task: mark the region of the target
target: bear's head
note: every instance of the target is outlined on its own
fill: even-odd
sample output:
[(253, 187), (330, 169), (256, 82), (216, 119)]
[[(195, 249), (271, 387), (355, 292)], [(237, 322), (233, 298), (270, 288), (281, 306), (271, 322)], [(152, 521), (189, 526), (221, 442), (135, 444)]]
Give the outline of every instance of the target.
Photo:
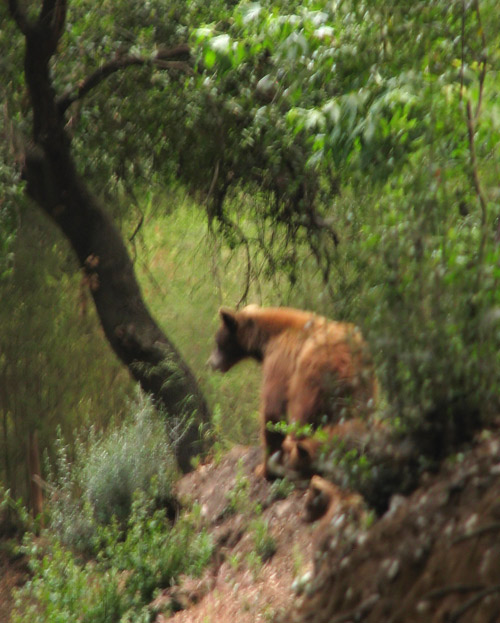
[(285, 469), (303, 476), (308, 477), (314, 473), (313, 468), (314, 461), (317, 450), (320, 444), (317, 440), (311, 439), (298, 439), (292, 434), (288, 434), (284, 440), (282, 446), (282, 462)]
[(219, 313), (221, 320), (221, 324), (215, 336), (215, 340), (216, 344), (208, 361), (208, 365), (214, 370), (226, 372), (241, 360), (247, 357), (256, 357), (256, 355), (249, 347), (251, 333), (252, 319), (248, 317), (248, 313), (252, 308), (249, 306), (241, 311), (235, 311), (224, 307), (220, 308)]

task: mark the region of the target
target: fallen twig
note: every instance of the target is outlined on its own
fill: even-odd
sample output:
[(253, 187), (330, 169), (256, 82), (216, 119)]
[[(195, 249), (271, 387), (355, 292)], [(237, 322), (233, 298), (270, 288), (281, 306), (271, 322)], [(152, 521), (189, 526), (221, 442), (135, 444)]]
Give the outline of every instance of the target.
[(500, 592), (500, 584), (492, 587), (487, 588), (481, 591), (468, 600), (463, 604), (459, 607), (454, 610), (450, 615), (448, 619), (450, 623), (455, 623), (469, 610), (486, 597), (492, 594)]
[(496, 522), (494, 523), (485, 525), (480, 527), (475, 530), (466, 533), (458, 536), (452, 541), (452, 545), (453, 545), (478, 536), (481, 536), (486, 533), (491, 532), (500, 531), (500, 522)]

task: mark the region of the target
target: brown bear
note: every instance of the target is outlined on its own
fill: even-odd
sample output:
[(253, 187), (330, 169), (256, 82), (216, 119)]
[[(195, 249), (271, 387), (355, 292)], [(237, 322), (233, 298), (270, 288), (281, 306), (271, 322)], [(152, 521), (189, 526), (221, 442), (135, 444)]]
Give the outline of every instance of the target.
[(273, 477), (268, 464), (269, 457), (281, 451), (286, 434), (273, 425), (283, 421), (296, 426), (297, 431), (292, 437), (299, 440), (307, 426), (314, 430), (372, 410), (376, 389), (373, 369), (365, 343), (358, 328), (352, 324), (332, 321), (313, 313), (289, 308), (263, 308), (252, 304), (238, 311), (222, 307), (219, 311), (222, 323), (215, 336), (216, 346), (208, 360), (213, 369), (225, 372), (241, 360), (250, 357), (262, 363), (261, 412), (261, 427), (264, 450), (264, 460), (261, 472), (267, 477)]

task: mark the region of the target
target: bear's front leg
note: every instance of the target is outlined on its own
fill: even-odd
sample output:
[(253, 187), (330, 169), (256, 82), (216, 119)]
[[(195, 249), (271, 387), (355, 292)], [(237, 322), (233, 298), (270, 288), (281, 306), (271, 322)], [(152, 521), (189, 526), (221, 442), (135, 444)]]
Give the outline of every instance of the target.
[[(267, 421), (265, 421), (262, 432), (263, 458), (263, 462), (256, 467), (255, 474), (258, 476), (264, 477), (269, 480), (284, 476), (279, 469), (279, 465), (275, 465), (277, 453), (281, 452), (282, 445), (285, 438), (285, 436), (281, 433), (267, 429)], [(275, 461), (270, 461), (271, 457), (274, 457)], [(270, 420), (272, 424), (274, 422)]]
[(279, 464), (273, 468), (274, 460), (270, 464), (269, 459), (281, 451), (285, 435), (281, 432), (276, 431), (274, 425), (287, 420), (287, 412), (288, 402), (287, 398), (288, 384), (287, 374), (282, 365), (282, 358), (271, 355), (266, 358), (263, 367), (263, 382), (261, 390), (260, 418), (261, 441), (263, 449), (263, 456), (262, 463), (255, 470), (255, 474), (270, 479), (283, 476), (279, 471)]

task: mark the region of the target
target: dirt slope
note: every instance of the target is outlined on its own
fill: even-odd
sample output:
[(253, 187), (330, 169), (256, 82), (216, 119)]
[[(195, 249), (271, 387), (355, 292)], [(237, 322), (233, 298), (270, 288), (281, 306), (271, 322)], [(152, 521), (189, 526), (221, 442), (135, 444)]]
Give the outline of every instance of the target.
[[(194, 472), (183, 477), (178, 486), (178, 494), (181, 499), (198, 503), (218, 545), (218, 551), (212, 568), (198, 581), (186, 579), (183, 586), (166, 592), (155, 604), (161, 608), (173, 600), (189, 607), (171, 616), (167, 613), (158, 615), (156, 623), (210, 623), (271, 621), (277, 613), (287, 608), (293, 595), (292, 584), (296, 577), (311, 568), (313, 527), (301, 521), (305, 492), (296, 490), (284, 499), (273, 499), (273, 487), (264, 479), (255, 477), (253, 472), (260, 459), (260, 448), (235, 447), (217, 464), (204, 465)], [(256, 555), (256, 544), (259, 540), (258, 527), (268, 523), (269, 535), (276, 543), (277, 549), (270, 559), (264, 561)], [(263, 510), (256, 510), (257, 503)]]
[[(389, 513), (368, 528), (364, 517), (341, 503), (328, 524), (310, 526), (302, 520), (306, 493), (297, 489), (284, 500), (272, 500), (272, 487), (252, 473), (260, 458), (258, 449), (236, 447), (217, 465), (205, 465), (179, 483), (179, 496), (198, 501), (218, 543), (218, 554), (213, 566), (202, 580), (185, 582), (184, 588), (170, 590), (163, 597), (163, 606), (174, 599), (186, 608), (173, 615), (159, 614), (156, 623), (202, 623), (236, 621), (244, 623), (262, 621), (333, 623), (361, 621), (368, 623), (432, 623), (436, 622), (500, 623), (500, 433), (484, 433), (470, 450), (447, 462), (438, 474), (424, 478), (421, 487), (408, 498), (394, 498)], [(266, 521), (277, 548), (273, 557), (260, 565), (255, 562), (255, 540), (251, 523), (255, 516), (251, 511), (256, 502), (264, 507), (260, 518)], [(236, 513), (227, 514), (228, 501), (246, 480), (245, 498)], [(297, 594), (298, 579), (308, 573), (312, 575), (301, 594)]]
[(483, 434), (483, 440), (457, 461), (446, 463), (438, 475), (427, 479), (410, 498), (393, 500), (392, 509), (367, 532), (355, 534), (342, 542), (332, 528), (318, 556), (317, 571), (309, 594), (296, 613), (289, 612), (285, 621), (339, 623), (343, 621), (362, 621), (368, 623), (432, 623), (437, 622), (500, 623), (500, 439), (498, 432), (491, 436)]

